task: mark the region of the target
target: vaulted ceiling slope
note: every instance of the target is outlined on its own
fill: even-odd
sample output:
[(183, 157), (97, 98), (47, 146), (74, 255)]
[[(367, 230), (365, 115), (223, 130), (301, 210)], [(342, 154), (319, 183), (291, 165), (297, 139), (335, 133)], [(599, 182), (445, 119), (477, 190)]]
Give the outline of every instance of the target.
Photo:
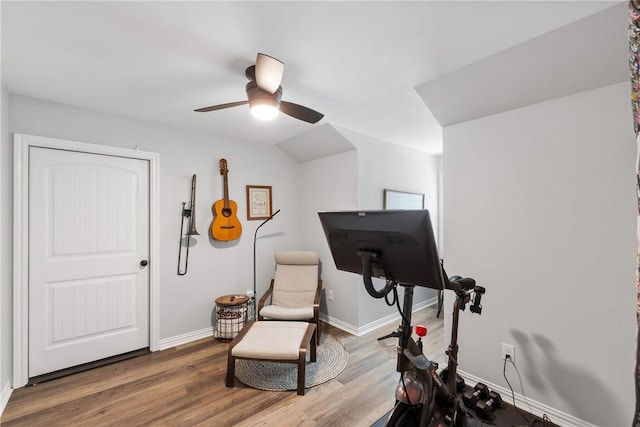
[(620, 4), (606, 10), (550, 32), (434, 79), (417, 87), (417, 91), (439, 123), (443, 127), (519, 108), (544, 101), (623, 82), (629, 80), (628, 21), (626, 4)]
[(310, 130), (300, 135), (295, 136), (279, 143), (276, 146), (300, 163), (322, 158), (356, 149), (356, 146), (351, 142), (330, 124), (325, 123)]
[[(347, 128), (386, 141), (437, 154), (442, 150), (441, 129), (436, 117), (445, 124), (499, 109), (482, 100), (498, 98), (497, 90), (513, 89), (496, 87), (496, 81), (524, 76), (516, 94), (527, 85), (526, 69), (549, 70), (571, 61), (566, 55), (578, 48), (588, 53), (588, 46), (580, 46), (582, 34), (562, 39), (567, 45), (540, 43), (535, 39), (555, 30), (572, 32), (570, 24), (598, 13), (619, 15), (626, 2), (594, 1), (333, 1), (254, 1), (161, 1), (52, 1), (0, 1), (2, 24), (2, 83), (8, 92), (143, 120), (177, 126), (253, 142), (276, 144), (296, 138), (305, 138), (309, 144), (323, 144), (321, 139), (303, 135), (325, 124)], [(285, 62), (283, 99), (307, 106), (325, 114), (325, 118), (314, 126), (281, 114), (274, 122), (256, 122), (245, 106), (207, 113), (195, 113), (194, 108), (246, 99), (244, 69), (255, 62), (258, 51), (271, 55)], [(582, 75), (588, 64), (576, 61), (576, 76)], [(615, 58), (592, 53), (604, 65)], [(524, 46), (526, 53), (510, 57), (509, 51)], [(485, 108), (485, 112), (466, 113), (470, 106)], [(483, 74), (472, 70), (475, 62)], [(469, 103), (460, 99), (470, 93)], [(609, 25), (619, 25), (613, 16)]]

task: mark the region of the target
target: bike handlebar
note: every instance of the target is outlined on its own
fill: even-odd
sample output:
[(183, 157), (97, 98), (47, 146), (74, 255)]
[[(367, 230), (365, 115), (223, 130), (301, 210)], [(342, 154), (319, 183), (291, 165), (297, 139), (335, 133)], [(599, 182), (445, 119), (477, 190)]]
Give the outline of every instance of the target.
[(456, 291), (460, 290), (469, 291), (475, 288), (476, 283), (474, 279), (470, 278), (463, 278), (459, 276), (451, 276), (445, 285), (445, 289), (450, 289)]

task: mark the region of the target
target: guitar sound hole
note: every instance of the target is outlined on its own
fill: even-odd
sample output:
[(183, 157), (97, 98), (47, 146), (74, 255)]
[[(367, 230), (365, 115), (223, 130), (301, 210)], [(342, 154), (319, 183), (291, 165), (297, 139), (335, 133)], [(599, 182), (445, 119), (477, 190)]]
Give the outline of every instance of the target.
[(231, 213), (231, 209), (222, 209), (222, 215), (226, 217), (227, 217), (231, 216), (232, 212)]

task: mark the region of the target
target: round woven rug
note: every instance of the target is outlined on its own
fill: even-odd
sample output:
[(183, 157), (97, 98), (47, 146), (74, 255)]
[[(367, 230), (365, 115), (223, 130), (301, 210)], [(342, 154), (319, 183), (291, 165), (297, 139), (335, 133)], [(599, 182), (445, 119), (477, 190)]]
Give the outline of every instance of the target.
[[(235, 374), (236, 378), (246, 385), (258, 389), (272, 391), (297, 390), (297, 364), (238, 359), (236, 361)], [(316, 363), (310, 363), (310, 349), (307, 354), (305, 382), (305, 388), (309, 388), (326, 382), (338, 376), (344, 369), (348, 362), (348, 353), (340, 341), (330, 335), (325, 334), (321, 338), (321, 343), (317, 346)]]

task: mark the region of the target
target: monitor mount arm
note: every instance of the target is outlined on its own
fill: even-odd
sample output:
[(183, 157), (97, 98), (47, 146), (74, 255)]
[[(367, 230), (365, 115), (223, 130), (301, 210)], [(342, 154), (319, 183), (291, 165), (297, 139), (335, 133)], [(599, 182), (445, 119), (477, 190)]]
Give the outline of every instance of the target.
[(378, 298), (378, 299), (383, 298), (398, 284), (392, 280), (388, 280), (385, 286), (380, 290), (375, 289), (372, 280), (372, 262), (378, 260), (378, 252), (364, 249), (360, 249), (358, 253), (362, 260), (362, 272), (365, 288), (371, 297)]

